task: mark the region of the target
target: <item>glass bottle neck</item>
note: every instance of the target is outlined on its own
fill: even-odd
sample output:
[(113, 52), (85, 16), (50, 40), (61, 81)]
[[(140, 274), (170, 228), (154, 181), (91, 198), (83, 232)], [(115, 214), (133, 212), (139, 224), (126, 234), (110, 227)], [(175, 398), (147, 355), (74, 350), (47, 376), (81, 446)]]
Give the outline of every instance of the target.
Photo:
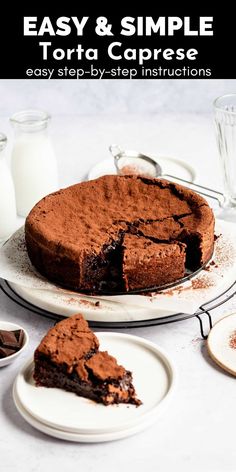
[(10, 119), (11, 123), (17, 134), (31, 134), (46, 133), (46, 132), (50, 118), (50, 115), (46, 112), (38, 110), (27, 110), (16, 113)]

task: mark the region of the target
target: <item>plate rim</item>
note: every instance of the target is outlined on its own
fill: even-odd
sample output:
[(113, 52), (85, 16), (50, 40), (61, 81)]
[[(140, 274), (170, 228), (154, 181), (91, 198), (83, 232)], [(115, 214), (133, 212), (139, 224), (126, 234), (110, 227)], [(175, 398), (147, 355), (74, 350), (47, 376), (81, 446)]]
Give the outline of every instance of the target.
[(62, 440), (74, 442), (91, 443), (97, 443), (108, 442), (126, 438), (132, 435), (134, 435), (146, 429), (154, 423), (151, 421), (143, 422), (131, 428), (110, 433), (90, 434), (74, 433), (53, 428), (46, 425), (37, 420), (26, 411), (18, 398), (13, 385), (13, 400), (16, 408), (18, 412), (28, 424), (42, 433), (56, 438)]
[(210, 345), (212, 334), (214, 335), (214, 330), (215, 326), (221, 324), (222, 321), (224, 324), (224, 320), (233, 316), (236, 316), (236, 310), (224, 316), (215, 322), (213, 326), (208, 335), (207, 342), (207, 350), (209, 355), (214, 362), (222, 369), (233, 376), (236, 377), (236, 367), (234, 372), (230, 367), (227, 366), (216, 357), (211, 348)]
[(146, 348), (148, 347), (161, 361), (168, 377), (168, 388), (163, 397), (157, 404), (146, 412), (144, 412), (139, 416), (128, 421), (124, 422), (122, 426), (107, 428), (101, 428), (103, 427), (86, 429), (82, 428), (66, 428), (52, 422), (48, 422), (38, 416), (22, 402), (17, 385), (26, 371), (33, 363), (33, 359), (32, 357), (26, 361), (18, 373), (15, 379), (13, 388), (17, 393), (18, 397), (21, 402), (24, 409), (39, 422), (47, 425), (48, 426), (59, 430), (72, 432), (80, 434), (98, 434), (117, 431), (121, 429), (123, 430), (140, 423), (144, 422), (149, 419), (156, 418), (165, 406), (171, 399), (176, 388), (177, 378), (176, 368), (172, 360), (166, 352), (155, 343), (139, 336), (129, 334), (112, 332), (98, 332), (97, 335), (100, 342), (100, 336), (103, 338), (119, 338), (129, 340), (141, 345)]

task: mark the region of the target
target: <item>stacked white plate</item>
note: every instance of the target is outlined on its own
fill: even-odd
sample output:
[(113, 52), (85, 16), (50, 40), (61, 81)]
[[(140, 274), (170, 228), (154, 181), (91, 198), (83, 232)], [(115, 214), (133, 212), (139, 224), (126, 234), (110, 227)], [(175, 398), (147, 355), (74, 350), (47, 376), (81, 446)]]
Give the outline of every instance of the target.
[(28, 361), (16, 378), (13, 389), (13, 398), (18, 411), (29, 424), (46, 434), (65, 440), (79, 442), (101, 442), (114, 440), (126, 437), (139, 432), (155, 422), (158, 416), (163, 410), (172, 396), (175, 384), (175, 370), (169, 358), (157, 345), (142, 338), (130, 335), (117, 333), (99, 333), (100, 349), (106, 350), (117, 358), (119, 364), (123, 365), (133, 373), (133, 381), (138, 396), (143, 403), (139, 407), (124, 404), (105, 406), (63, 390), (35, 386), (33, 375), (34, 364), (32, 358)]

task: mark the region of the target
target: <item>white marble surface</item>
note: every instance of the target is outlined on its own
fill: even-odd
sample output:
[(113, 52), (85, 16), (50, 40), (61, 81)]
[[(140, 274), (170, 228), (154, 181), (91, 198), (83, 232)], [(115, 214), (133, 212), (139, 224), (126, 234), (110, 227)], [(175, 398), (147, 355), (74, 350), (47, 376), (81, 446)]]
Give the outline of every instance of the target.
[(180, 113), (184, 112), (207, 113), (211, 109), (213, 100), (223, 94), (235, 92), (236, 80), (194, 80), (186, 79), (180, 80), (176, 79), (144, 80), (31, 80), (0, 80), (1, 107), (0, 114), (9, 115), (19, 110), (32, 107), (41, 108), (51, 111), (51, 113), (63, 115), (68, 113), (85, 114), (128, 113), (147, 113), (168, 112)]
[[(106, 472), (110, 471), (131, 470), (151, 472), (157, 470), (164, 471), (199, 472), (234, 471), (236, 462), (235, 435), (235, 379), (219, 370), (207, 357), (205, 343), (200, 337), (198, 319), (192, 319), (176, 324), (131, 330), (133, 334), (137, 334), (155, 342), (167, 350), (174, 360), (179, 374), (178, 387), (172, 403), (153, 427), (133, 437), (112, 443), (96, 444), (91, 445), (67, 443), (46, 436), (31, 428), (17, 413), (12, 400), (12, 384), (17, 373), (22, 364), (32, 353), (42, 336), (52, 323), (17, 306), (0, 293), (0, 318), (21, 324), (29, 332), (30, 342), (26, 351), (10, 366), (0, 370), (0, 470), (7, 472), (38, 472), (51, 470), (73, 472), (77, 470)], [(211, 115), (167, 114), (126, 114), (120, 115), (114, 114), (99, 116), (54, 116), (51, 128), (59, 163), (61, 185), (65, 185), (78, 181), (83, 177), (90, 166), (108, 155), (107, 146), (113, 141), (146, 152), (159, 153), (182, 158), (198, 168), (198, 181), (216, 187), (221, 188), (220, 170)], [(213, 317), (215, 321), (236, 308), (236, 301), (232, 300), (215, 312)], [(11, 145), (12, 136), (6, 118), (2, 117), (0, 121), (0, 129), (7, 132)]]

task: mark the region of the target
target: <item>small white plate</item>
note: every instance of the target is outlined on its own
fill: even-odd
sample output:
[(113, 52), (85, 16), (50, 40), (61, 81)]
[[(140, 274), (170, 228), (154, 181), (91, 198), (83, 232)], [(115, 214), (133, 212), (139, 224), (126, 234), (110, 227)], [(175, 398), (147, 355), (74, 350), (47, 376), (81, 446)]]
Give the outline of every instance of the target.
[(32, 375), (34, 365), (32, 360), (28, 361), (16, 378), (14, 386), (15, 395), (29, 415), (41, 423), (55, 429), (78, 434), (109, 434), (132, 428), (143, 423), (148, 424), (155, 422), (157, 416), (166, 404), (172, 393), (175, 382), (175, 375), (172, 363), (164, 352), (154, 344), (140, 337), (118, 333), (99, 333), (100, 349), (107, 350), (118, 359), (118, 363), (122, 364), (133, 373), (133, 382), (138, 396), (144, 404), (139, 406), (121, 404), (109, 406), (105, 406), (63, 390), (35, 386)]
[(21, 415), (31, 426), (47, 435), (60, 439), (70, 441), (76, 442), (91, 443), (98, 443), (117, 440), (122, 439), (135, 434), (142, 431), (146, 428), (153, 423), (152, 418), (150, 418), (146, 421), (139, 424), (133, 427), (119, 431), (111, 433), (89, 434), (85, 434), (73, 433), (64, 431), (54, 428), (52, 428), (37, 420), (24, 409), (16, 394), (15, 389), (13, 389), (13, 397), (16, 407), (18, 411)]
[[(162, 168), (163, 174), (168, 174), (187, 180), (191, 182), (195, 181), (196, 177), (196, 172), (194, 168), (184, 161), (176, 158), (170, 157), (161, 156), (156, 157), (152, 155), (150, 157), (158, 162)], [(117, 174), (117, 170), (113, 161), (112, 157), (110, 157), (101, 161), (92, 167), (87, 175), (87, 179), (90, 180), (97, 178), (103, 175)]]
[(207, 342), (207, 346), (210, 357), (222, 368), (236, 377), (236, 348), (232, 348), (230, 345), (230, 339), (232, 335), (236, 333), (236, 312), (223, 318), (216, 323), (211, 330), (208, 336)]
[(0, 359), (0, 367), (3, 367), (10, 364), (11, 363), (21, 354), (26, 347), (28, 343), (29, 339), (28, 335), (25, 329), (20, 326), (20, 325), (8, 322), (2, 321), (0, 319), (0, 329), (4, 330), (13, 331), (21, 329), (23, 330), (24, 334), (23, 344), (20, 350), (10, 356), (3, 358)]

